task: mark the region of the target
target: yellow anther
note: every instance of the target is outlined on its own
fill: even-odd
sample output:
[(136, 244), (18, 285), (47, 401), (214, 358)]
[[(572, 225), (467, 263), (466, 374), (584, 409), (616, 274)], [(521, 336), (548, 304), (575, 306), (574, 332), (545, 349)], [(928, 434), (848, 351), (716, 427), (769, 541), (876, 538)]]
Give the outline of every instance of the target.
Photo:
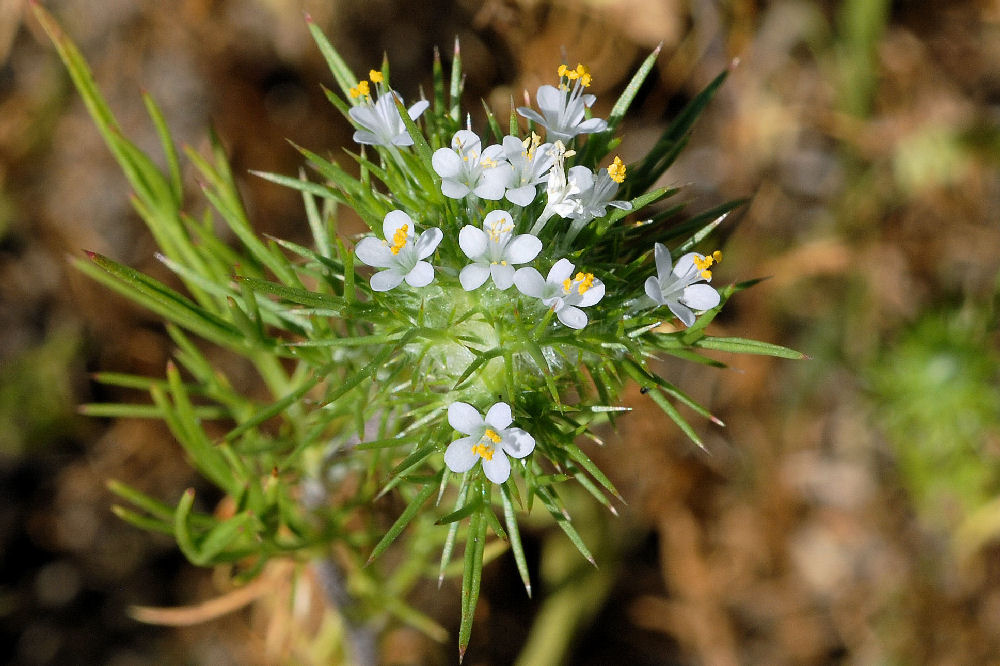
[(567, 279), (563, 281), (563, 287), (564, 293), (569, 294), (572, 289), (572, 280), (568, 278)]
[(501, 439), (500, 435), (497, 434), (494, 430), (487, 428), (484, 433), (484, 437), (490, 440), (495, 444), (500, 443)]
[(578, 78), (583, 87), (589, 87), (592, 81), (592, 77), (588, 68), (582, 64), (578, 64), (575, 72), (576, 76), (570, 78)]
[(479, 163), (485, 168), (495, 168), (499, 163), (490, 158), (482, 158)]
[(383, 75), (380, 71), (372, 69), (369, 73), (369, 77), (372, 83), (383, 83)]
[(503, 235), (513, 230), (513, 224), (504, 224), (503, 220), (493, 220), (490, 224), (486, 231), (487, 234), (492, 241), (497, 243), (501, 240)]
[(567, 76), (569, 71), (567, 66), (565, 64), (561, 64), (557, 71), (560, 78)]
[(393, 234), (393, 244), (390, 248), (393, 255), (397, 255), (402, 248), (406, 245), (408, 234), (408, 225), (403, 225)]
[(616, 156), (612, 164), (607, 169), (609, 175), (614, 182), (621, 183), (624, 181), (626, 173), (626, 168), (619, 156)]
[(713, 264), (720, 263), (722, 258), (722, 253), (717, 250), (712, 255), (704, 257), (694, 256), (693, 261), (696, 268), (700, 271), (700, 275), (703, 279), (710, 280), (712, 277), (712, 273), (709, 269)]
[(360, 81), (357, 86), (350, 89), (349, 92), (351, 97), (356, 99), (362, 96), (370, 96), (370, 87), (368, 81)]
[(595, 278), (593, 274), (578, 272), (574, 279), (578, 284), (578, 293), (582, 295), (593, 286)]
[(472, 447), (472, 451), (488, 461), (493, 459), (495, 448), (484, 443), (482, 442)]

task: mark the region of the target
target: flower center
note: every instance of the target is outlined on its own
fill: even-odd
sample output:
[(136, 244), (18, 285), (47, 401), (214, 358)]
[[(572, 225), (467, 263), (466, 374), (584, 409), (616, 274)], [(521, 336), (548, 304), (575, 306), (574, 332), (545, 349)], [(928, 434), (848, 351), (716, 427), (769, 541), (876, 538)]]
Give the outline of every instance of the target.
[(513, 230), (513, 224), (506, 224), (501, 220), (493, 220), (486, 230), (486, 232), (492, 242), (499, 243), (502, 239), (503, 235)]
[(537, 148), (540, 145), (541, 137), (533, 131), (530, 137), (525, 138), (522, 143), (524, 149), (522, 156), (529, 161), (533, 161), (535, 152)]
[(700, 272), (701, 277), (706, 280), (710, 280), (712, 277), (712, 272), (708, 269), (714, 264), (721, 263), (722, 257), (721, 251), (716, 250), (711, 255), (700, 258), (696, 255), (693, 259), (693, 263)]
[[(494, 430), (487, 428), (479, 443), (472, 447), (472, 451), (488, 461), (492, 459), (495, 453), (495, 445), (501, 442), (501, 438)], [(489, 440), (490, 444), (485, 440)]]
[(403, 225), (393, 234), (393, 245), (389, 248), (393, 255), (398, 255), (401, 249), (406, 246), (408, 235), (408, 225)]
[(617, 183), (621, 183), (625, 180), (626, 168), (619, 156), (616, 156), (613, 163), (607, 168), (608, 173), (612, 180)]
[(578, 272), (572, 279), (567, 278), (563, 283), (563, 287), (564, 293), (568, 295), (575, 289), (581, 296), (592, 287), (595, 279), (594, 274)]

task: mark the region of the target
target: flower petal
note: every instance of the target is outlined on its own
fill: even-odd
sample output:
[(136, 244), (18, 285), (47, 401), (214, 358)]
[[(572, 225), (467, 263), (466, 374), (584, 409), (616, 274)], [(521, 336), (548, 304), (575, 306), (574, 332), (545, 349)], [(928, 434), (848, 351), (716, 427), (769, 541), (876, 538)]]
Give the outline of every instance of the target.
[(538, 298), (542, 298), (544, 290), (545, 282), (541, 275), (536, 269), (530, 267), (526, 267), (517, 270), (514, 275), (514, 283), (520, 292), (527, 296)]
[(427, 109), (429, 105), (429, 101), (425, 100), (422, 100), (415, 103), (409, 107), (408, 112), (409, 117), (413, 120), (415, 120)]
[(467, 403), (457, 401), (450, 404), (448, 410), (448, 422), (454, 429), (464, 434), (471, 435), (477, 434), (476, 431), (482, 429), (484, 422), (482, 416), (476, 409)]
[(353, 140), (357, 143), (369, 145), (381, 145), (378, 137), (374, 134), (368, 131), (357, 130), (353, 136)]
[(480, 153), (481, 142), (479, 137), (473, 132), (469, 130), (459, 130), (454, 134), (451, 145), (455, 151), (466, 152)]
[(502, 291), (506, 290), (512, 286), (514, 281), (514, 268), (508, 264), (492, 264), (489, 269), (491, 275), (494, 283), (498, 290)]
[(581, 307), (588, 307), (593, 305), (600, 301), (605, 294), (605, 284), (600, 280), (595, 278), (593, 285), (581, 295), (579, 303), (577, 305)]
[(464, 473), (473, 467), (480, 456), (473, 449), (474, 442), (472, 437), (467, 437), (456, 440), (449, 444), (445, 452), (444, 457), (445, 464), (452, 472), (459, 473)]
[(418, 261), (415, 265), (405, 277), (406, 282), (411, 286), (417, 288), (425, 286), (433, 282), (434, 272), (432, 265), (425, 261)]
[(378, 272), (372, 276), (370, 281), (371, 287), (374, 291), (383, 292), (388, 291), (396, 287), (403, 281), (404, 277), (396, 268), (390, 268), (389, 269)]
[(667, 300), (666, 304), (672, 313), (678, 317), (685, 326), (691, 326), (695, 321), (695, 316), (691, 309), (676, 300)]
[(683, 290), (683, 294), (679, 300), (685, 305), (695, 310), (700, 311), (708, 310), (717, 306), (721, 299), (719, 294), (714, 288), (707, 284), (699, 283), (687, 287)]
[(453, 150), (449, 148), (440, 148), (433, 153), (432, 158), (432, 166), (435, 172), (443, 178), (453, 178), (459, 174), (462, 165), (462, 161), (458, 154)]
[(566, 105), (567, 99), (566, 93), (551, 85), (543, 85), (538, 88), (536, 95), (536, 103), (539, 108), (546, 117), (557, 117)]
[(348, 111), (349, 116), (357, 123), (368, 129), (372, 129), (378, 125), (378, 116), (370, 105), (365, 104), (359, 106), (351, 107)]
[(508, 159), (519, 156), (526, 152), (522, 140), (515, 136), (507, 135), (503, 139), (501, 144), (505, 155)]
[(366, 237), (359, 242), (355, 249), (356, 256), (365, 264), (374, 267), (385, 268), (394, 264), (394, 256), (386, 243), (373, 237)]
[(459, 237), (459, 243), (460, 247), (467, 257), (474, 260), (482, 256), (486, 253), (488, 238), (486, 233), (482, 230), (476, 227), (470, 225), (466, 225), (460, 230)]
[(592, 133), (601, 132), (607, 129), (607, 123), (604, 119), (596, 118), (592, 118), (585, 120), (576, 126), (577, 133)]
[(522, 234), (515, 237), (508, 245), (504, 254), (506, 260), (512, 264), (517, 264), (526, 263), (533, 260), (542, 249), (542, 243), (537, 237), (530, 234)]
[(489, 277), (491, 272), (488, 266), (481, 264), (474, 263), (468, 265), (462, 269), (459, 275), (460, 282), (464, 290), (471, 291), (480, 287)]
[(560, 285), (571, 276), (574, 266), (568, 259), (562, 258), (553, 265), (550, 270), (546, 279), (547, 282)]
[(658, 242), (654, 244), (654, 254), (656, 267), (659, 278), (662, 279), (671, 274), (672, 266), (672, 262), (669, 250), (662, 244)]
[(485, 422), (497, 431), (505, 430), (513, 421), (511, 407), (506, 402), (497, 402), (489, 409), (485, 417)]
[(494, 483), (499, 484), (506, 482), (510, 475), (511, 469), (510, 461), (502, 450), (496, 450), (491, 460), (483, 459), (483, 469), (488, 479)]
[(545, 127), (546, 122), (544, 118), (536, 111), (528, 107), (517, 107), (517, 113), (522, 116)]
[(405, 212), (401, 210), (393, 210), (386, 214), (383, 221), (383, 227), (384, 237), (387, 242), (393, 242), (395, 233), (404, 225), (408, 226), (407, 233), (408, 237), (413, 235), (414, 227), (411, 217)]
[(473, 193), (480, 198), (488, 200), (499, 200), (503, 198), (509, 178), (497, 170), (506, 167), (505, 171), (509, 171), (509, 164), (492, 169), (497, 172), (495, 175), (487, 173), (480, 179), (479, 184), (474, 188)]
[(507, 190), (504, 197), (513, 204), (523, 207), (530, 205), (537, 195), (537, 186), (533, 184), (529, 184), (516, 188)]
[(532, 452), (535, 446), (535, 440), (530, 434), (519, 428), (508, 428), (502, 435), (501, 445), (504, 451), (514, 458), (523, 458)]
[(413, 140), (408, 133), (405, 131), (393, 137), (391, 141), (391, 144), (396, 146), (405, 147), (413, 145)]
[(557, 310), (556, 314), (560, 322), (566, 326), (578, 330), (584, 328), (588, 322), (588, 318), (585, 312), (574, 306), (567, 306)]
[(437, 228), (429, 228), (422, 232), (415, 244), (415, 248), (418, 259), (425, 259), (433, 253), (440, 243), (443, 237), (442, 231)]
[(673, 275), (679, 278), (684, 279), (688, 282), (693, 282), (697, 280), (700, 272), (694, 264), (694, 257), (702, 257), (697, 253), (692, 252), (684, 255), (678, 260), (672, 271)]
[(444, 195), (453, 199), (461, 199), (470, 193), (470, 189), (467, 185), (456, 180), (446, 178), (442, 180), (441, 188)]
[(658, 279), (651, 275), (644, 283), (646, 295), (653, 301), (659, 305), (663, 305), (664, 301), (661, 289), (660, 288)]

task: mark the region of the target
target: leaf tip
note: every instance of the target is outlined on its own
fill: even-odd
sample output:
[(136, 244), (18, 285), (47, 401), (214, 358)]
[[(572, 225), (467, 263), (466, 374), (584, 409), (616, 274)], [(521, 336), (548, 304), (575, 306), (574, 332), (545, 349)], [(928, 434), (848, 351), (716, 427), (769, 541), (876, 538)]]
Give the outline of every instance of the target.
[(737, 56), (732, 59), (729, 64), (727, 70), (732, 73), (737, 68), (738, 68), (741, 63), (741, 59)]
[(314, 20), (309, 12), (304, 12), (304, 20), (305, 20), (307, 24), (314, 24)]
[(711, 416), (709, 418), (711, 422), (720, 427), (725, 427), (725, 423), (720, 419), (713, 415), (709, 415)]
[(90, 260), (95, 261), (101, 256), (97, 253), (93, 251), (88, 250), (84, 250), (84, 252)]

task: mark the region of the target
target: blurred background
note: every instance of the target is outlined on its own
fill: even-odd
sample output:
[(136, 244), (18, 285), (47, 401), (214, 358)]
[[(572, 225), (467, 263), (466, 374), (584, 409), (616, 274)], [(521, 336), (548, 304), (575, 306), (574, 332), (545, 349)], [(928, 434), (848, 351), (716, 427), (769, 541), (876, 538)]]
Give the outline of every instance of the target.
[[(447, 61), (457, 35), (468, 75), (466, 108), (485, 98), (502, 117), (527, 89), (552, 81), (559, 61), (588, 63), (603, 117), (642, 58), (663, 42), (657, 68), (623, 128), (625, 162), (642, 156), (675, 112), (721, 70), (740, 60), (666, 181), (683, 185), (693, 212), (738, 196), (754, 197), (719, 241), (726, 257), (715, 278), (720, 284), (769, 275), (770, 279), (731, 300), (713, 333), (751, 337), (794, 347), (812, 357), (802, 362), (721, 356), (726, 370), (670, 362), (662, 370), (728, 425), (697, 422), (709, 452), (699, 451), (637, 390), (627, 397), (634, 410), (596, 455), (629, 502), (615, 519), (583, 496), (566, 497), (601, 566), (595, 571), (541, 515), (527, 519), (526, 545), (540, 593), (526, 600), (509, 556), (488, 566), (467, 663), (584, 664), (980, 664), (1000, 661), (1000, 363), (996, 310), (1000, 262), (1000, 1), (506, 0), (466, 1), (108, 0), (45, 1), (83, 52), (129, 137), (156, 155), (157, 138), (142, 106), (141, 89), (159, 101), (178, 141), (204, 150), (212, 126), (227, 147), (258, 230), (296, 240), (308, 237), (299, 196), (246, 174), (249, 169), (295, 174), (300, 160), (286, 139), (321, 153), (349, 146), (351, 130), (324, 98), (319, 84), (333, 85), (302, 19), (307, 10), (359, 73), (390, 57), (394, 83), (409, 101), (429, 88), (433, 46), (440, 45)], [(153, 421), (84, 419), (75, 412), (78, 403), (133, 398), (89, 381), (95, 370), (161, 375), (172, 348), (158, 320), (73, 272), (66, 257), (91, 249), (167, 280), (151, 239), (130, 207), (128, 189), (24, 0), (0, 0), (0, 662), (22, 664), (281, 663), (265, 646), (277, 616), (263, 604), (183, 630), (140, 624), (127, 615), (129, 605), (190, 605), (217, 595), (213, 573), (188, 566), (169, 539), (141, 532), (113, 518), (105, 480), (117, 477), (171, 503), (189, 486), (202, 487), (164, 428)], [(385, 664), (453, 663), (456, 645), (390, 624), (380, 644)], [(430, 587), (412, 602), (456, 632), (457, 592)]]

